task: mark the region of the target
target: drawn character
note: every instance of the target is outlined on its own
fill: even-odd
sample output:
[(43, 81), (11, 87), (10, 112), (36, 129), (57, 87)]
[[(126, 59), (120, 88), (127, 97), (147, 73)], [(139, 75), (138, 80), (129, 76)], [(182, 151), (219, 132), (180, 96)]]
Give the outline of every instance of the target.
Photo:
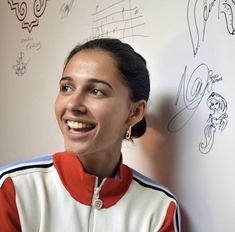
[(18, 64), (13, 65), (13, 69), (14, 69), (16, 75), (21, 76), (25, 74), (27, 70), (26, 71), (27, 62), (24, 62), (23, 59), (25, 54), (22, 52), (21, 51), (19, 55), (16, 59), (16, 63)]
[(199, 145), (199, 149), (201, 153), (205, 154), (209, 152), (213, 146), (215, 134), (217, 131), (222, 132), (225, 128), (226, 127), (228, 122), (227, 119), (228, 115), (227, 114), (227, 103), (225, 99), (219, 94), (215, 92), (212, 92), (208, 98), (207, 101), (207, 105), (212, 112), (209, 116), (208, 121), (207, 119), (207, 124), (204, 130), (205, 139), (205, 143), (201, 142)]

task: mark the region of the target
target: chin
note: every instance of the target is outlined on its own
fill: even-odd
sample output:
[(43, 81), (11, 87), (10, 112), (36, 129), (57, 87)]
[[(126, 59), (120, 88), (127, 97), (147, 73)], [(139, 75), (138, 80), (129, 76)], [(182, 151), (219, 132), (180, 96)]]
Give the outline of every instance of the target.
[(82, 148), (81, 144), (76, 144), (72, 143), (74, 144), (69, 143), (65, 143), (65, 150), (70, 153), (75, 154), (75, 155), (82, 154), (87, 150), (84, 146)]
[(79, 153), (79, 149), (77, 148), (80, 147), (74, 144), (69, 144), (65, 142), (64, 147), (65, 145), (65, 150), (70, 153), (74, 154), (78, 154)]

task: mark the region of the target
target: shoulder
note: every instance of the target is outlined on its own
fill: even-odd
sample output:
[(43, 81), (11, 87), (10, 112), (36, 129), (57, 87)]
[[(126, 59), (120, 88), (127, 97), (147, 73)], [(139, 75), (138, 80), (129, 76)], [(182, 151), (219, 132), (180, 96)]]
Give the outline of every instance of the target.
[[(156, 207), (157, 206), (158, 211), (162, 211), (160, 210), (166, 211), (165, 216), (165, 220), (164, 220), (166, 224), (167, 227), (167, 223), (173, 223), (175, 229), (171, 231), (180, 231), (180, 208), (177, 200), (174, 194), (166, 187), (160, 183), (149, 178), (140, 173), (135, 170), (133, 170), (133, 180), (140, 190), (141, 194), (141, 196), (148, 199), (149, 200), (152, 207)], [(167, 220), (170, 219), (171, 217), (171, 220)], [(147, 202), (146, 205), (148, 204)]]
[(37, 172), (44, 171), (53, 166), (53, 161), (52, 157), (54, 157), (50, 154), (46, 155), (44, 155), (33, 159), (27, 160), (18, 161), (4, 166), (0, 167), (0, 188), (2, 184), (7, 177), (13, 178), (20, 175), (23, 175), (37, 171)]
[(151, 179), (152, 178), (147, 177), (140, 173), (135, 170), (133, 170), (133, 180), (145, 189), (148, 190), (160, 193), (164, 195), (168, 198), (173, 199), (171, 200), (176, 201), (176, 198), (172, 192), (166, 187), (160, 183)]

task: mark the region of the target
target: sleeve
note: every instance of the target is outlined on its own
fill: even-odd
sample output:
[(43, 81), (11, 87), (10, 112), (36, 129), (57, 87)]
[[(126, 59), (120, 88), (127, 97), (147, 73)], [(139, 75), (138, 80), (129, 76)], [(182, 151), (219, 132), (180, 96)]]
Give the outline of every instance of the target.
[(180, 226), (180, 217), (178, 207), (175, 202), (170, 202), (169, 206), (168, 207), (167, 212), (165, 217), (164, 222), (159, 232), (179, 232), (181, 231)]
[(16, 204), (15, 197), (15, 192), (14, 185), (10, 177), (8, 177), (0, 188), (0, 231), (9, 232), (20, 232), (21, 230), (20, 221)]

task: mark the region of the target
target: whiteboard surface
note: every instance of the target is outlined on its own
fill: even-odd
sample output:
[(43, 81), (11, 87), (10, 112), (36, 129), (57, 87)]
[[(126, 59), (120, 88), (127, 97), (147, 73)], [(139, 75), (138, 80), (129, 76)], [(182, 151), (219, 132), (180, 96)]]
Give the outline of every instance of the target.
[(22, 159), (63, 150), (63, 140), (56, 123), (54, 112), (54, 103), (65, 58), (75, 44), (99, 37), (116, 37), (130, 44), (146, 58), (151, 78), (151, 96), (148, 113), (148, 131), (142, 139), (136, 140), (134, 144), (124, 143), (123, 148), (124, 161), (144, 174), (160, 181), (172, 190), (177, 197), (182, 209), (182, 221), (183, 231), (202, 232), (233, 231), (235, 226), (235, 173), (234, 164), (235, 110), (232, 102), (235, 98), (234, 83), (235, 38), (234, 21), (235, 3), (231, 0), (210, 1), (196, 0), (165, 1), (153, 0), (144, 1), (140, 0), (57, 0), (41, 1), (40, 10), (34, 11), (33, 1), (25, 1), (26, 13), (19, 14), (16, 6), (23, 1), (9, 1), (0, 2), (0, 26), (1, 30), (0, 45), (1, 73), (0, 86), (0, 102), (1, 106), (0, 123), (1, 152), (0, 165)]

